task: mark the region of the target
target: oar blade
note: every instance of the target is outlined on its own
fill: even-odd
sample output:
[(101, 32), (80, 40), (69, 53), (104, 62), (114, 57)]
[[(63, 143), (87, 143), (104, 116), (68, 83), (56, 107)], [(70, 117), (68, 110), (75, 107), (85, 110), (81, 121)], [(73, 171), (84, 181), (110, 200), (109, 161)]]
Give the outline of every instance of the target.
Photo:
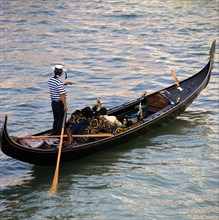
[(49, 191), (50, 193), (55, 194), (57, 191), (58, 180), (59, 172), (59, 167), (61, 155), (63, 140), (64, 131), (66, 118), (66, 112), (65, 112), (63, 120), (61, 134), (59, 148), (57, 160), (56, 168), (54, 176), (52, 185)]

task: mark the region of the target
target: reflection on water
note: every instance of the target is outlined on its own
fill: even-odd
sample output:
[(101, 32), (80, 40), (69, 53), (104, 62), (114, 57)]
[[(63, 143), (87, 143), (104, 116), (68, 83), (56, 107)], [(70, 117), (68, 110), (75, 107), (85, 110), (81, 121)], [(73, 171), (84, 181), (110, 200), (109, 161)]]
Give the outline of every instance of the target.
[[(74, 110), (93, 105), (100, 96), (104, 106), (109, 108), (139, 97), (144, 91), (153, 92), (174, 83), (169, 67), (174, 68), (178, 78), (182, 80), (197, 72), (206, 64), (210, 45), (217, 37), (218, 24), (217, 1), (198, 0), (194, 1), (157, 0), (151, 1), (133, 0), (131, 1), (60, 1), (1, 1), (1, 49), (2, 55), (0, 84), (1, 94), (0, 125), (2, 125), (5, 113), (9, 115), (8, 126), (9, 133), (22, 136), (51, 128), (52, 116), (47, 82), (52, 73), (50, 67), (57, 63), (63, 63), (68, 70), (68, 80), (72, 80), (76, 85), (67, 87), (68, 94), (69, 116)], [(52, 197), (48, 195), (54, 173), (54, 167), (43, 168), (16, 161), (0, 153), (1, 177), (0, 209), (2, 219), (154, 219), (216, 219), (218, 215), (218, 114), (218, 46), (217, 46), (214, 69), (208, 86), (188, 109), (185, 113), (165, 127), (115, 148), (72, 162), (61, 165), (60, 170), (58, 194)]]

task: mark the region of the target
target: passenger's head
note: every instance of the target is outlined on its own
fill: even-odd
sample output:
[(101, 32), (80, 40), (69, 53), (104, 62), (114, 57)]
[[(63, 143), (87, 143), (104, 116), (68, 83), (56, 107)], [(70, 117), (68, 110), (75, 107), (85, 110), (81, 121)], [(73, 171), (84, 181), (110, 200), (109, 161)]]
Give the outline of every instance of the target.
[(100, 114), (103, 115), (107, 115), (107, 109), (104, 107), (103, 106), (100, 110)]

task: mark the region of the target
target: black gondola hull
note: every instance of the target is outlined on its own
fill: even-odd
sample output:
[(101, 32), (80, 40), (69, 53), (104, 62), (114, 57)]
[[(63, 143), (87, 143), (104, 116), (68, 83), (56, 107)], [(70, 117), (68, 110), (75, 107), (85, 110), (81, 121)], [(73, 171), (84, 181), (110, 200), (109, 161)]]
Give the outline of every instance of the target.
[[(74, 146), (70, 146), (62, 150), (61, 158), (61, 162), (65, 162), (70, 161), (110, 148), (117, 146), (153, 131), (163, 126), (171, 121), (186, 110), (186, 109), (197, 97), (207, 85), (209, 81), (214, 59), (215, 47), (215, 42), (213, 42), (210, 52), (210, 58), (208, 63), (200, 72), (189, 78), (179, 83), (183, 90), (181, 91), (174, 85), (147, 96), (151, 97), (160, 93), (170, 101), (170, 103), (159, 111), (148, 117), (144, 118), (143, 122), (132, 128), (116, 135), (102, 139)], [(7, 128), (7, 115), (1, 131), (1, 141), (0, 141), (2, 152), (9, 156), (24, 162), (44, 166), (48, 166), (55, 165), (57, 160), (58, 149), (32, 149), (21, 145), (17, 143), (8, 135)], [(110, 109), (109, 114), (118, 116), (126, 112), (134, 106), (142, 101), (142, 97), (132, 102)], [(36, 135), (44, 135), (49, 131), (45, 131)]]

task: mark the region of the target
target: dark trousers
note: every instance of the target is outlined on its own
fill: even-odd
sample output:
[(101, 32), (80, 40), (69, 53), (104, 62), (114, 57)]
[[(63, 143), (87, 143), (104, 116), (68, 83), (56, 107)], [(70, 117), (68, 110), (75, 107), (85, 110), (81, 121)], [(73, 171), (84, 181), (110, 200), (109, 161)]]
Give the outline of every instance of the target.
[(56, 102), (58, 101), (52, 101), (51, 105), (52, 105), (53, 114), (54, 120), (53, 124), (52, 135), (59, 135), (61, 134), (62, 126), (64, 115), (64, 106), (62, 102), (63, 101)]

